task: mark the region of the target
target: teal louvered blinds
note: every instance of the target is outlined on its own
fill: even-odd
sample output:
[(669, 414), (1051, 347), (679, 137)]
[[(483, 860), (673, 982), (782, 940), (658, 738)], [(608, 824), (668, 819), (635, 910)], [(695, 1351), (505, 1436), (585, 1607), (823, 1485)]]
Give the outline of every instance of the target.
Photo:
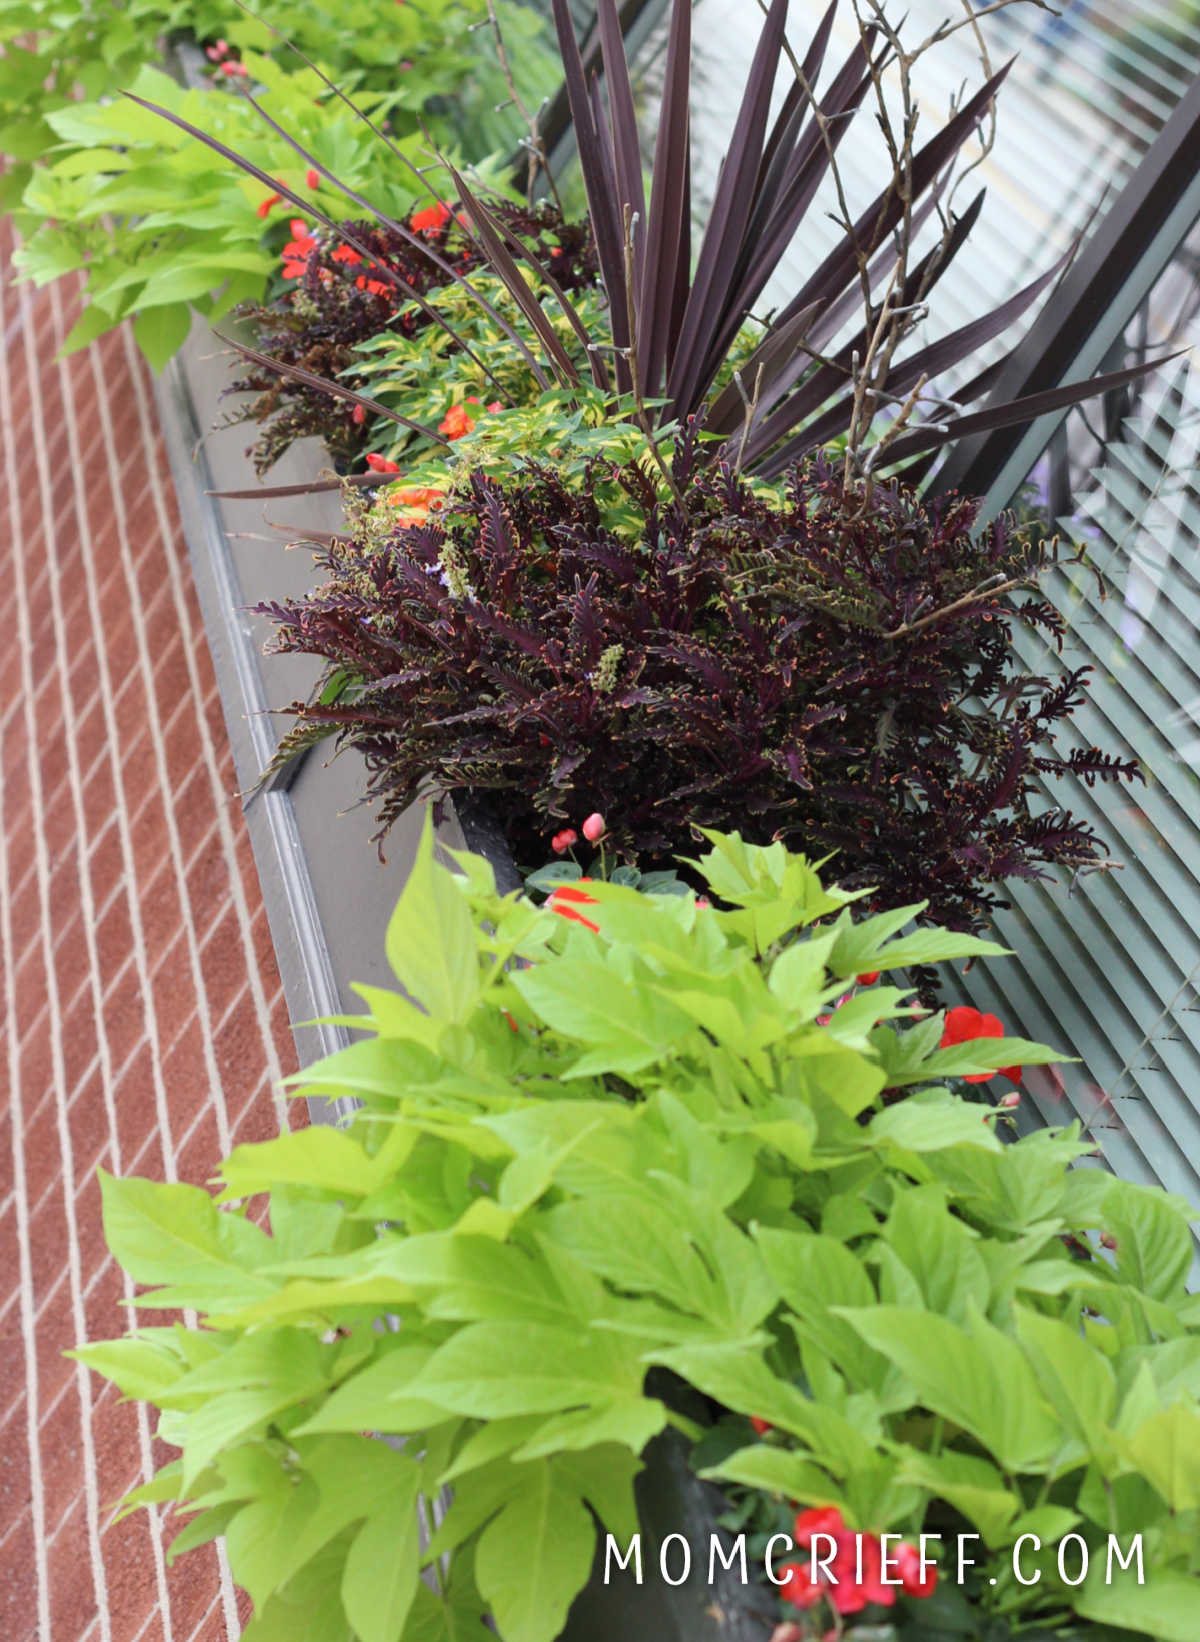
[[(1111, 849), (1112, 869), (1066, 882), (1017, 882), (995, 929), (1016, 955), (953, 978), (958, 997), (1000, 1014), (1012, 1032), (1054, 1043), (1080, 1057), (1076, 1065), (1029, 1075), (1026, 1120), (1084, 1120), (1111, 1166), (1127, 1178), (1161, 1183), (1200, 1202), (1200, 452), (1200, 369), (1180, 375), (1178, 363), (1144, 389), (1133, 408), (1089, 407), (1093, 428), (1108, 417), (1100, 453), (1083, 420), (1070, 424), (1067, 525), (1084, 536), (1092, 564), (1059, 567), (1045, 589), (1069, 621), (1062, 655), (1035, 633), (1021, 633), (1016, 644), (1023, 664), (1054, 679), (1081, 665), (1094, 668), (1089, 698), (1060, 749), (1093, 744), (1143, 765), (1146, 786), (1047, 782), (1043, 803), (1061, 803), (1089, 821)], [(997, 142), (976, 177), (989, 191), (978, 228), (936, 290), (927, 337), (942, 334), (994, 308), (1064, 251), (1097, 211), (1108, 209), (1200, 70), (1200, 5), (1074, 0), (1057, 16), (1028, 4), (982, 20), (994, 64), (1018, 53), (1000, 98)], [(753, 0), (696, 0), (697, 102), (693, 112), (698, 212), (713, 187), (758, 31)], [(1127, 343), (1147, 347), (1198, 341), (1194, 244), (1156, 282)], [(925, 132), (940, 127), (964, 84), (978, 85), (980, 68), (971, 30), (962, 30), (923, 60), (920, 91)], [(840, 151), (850, 211), (861, 209), (879, 187), (881, 156), (858, 130)], [(770, 295), (777, 301), (825, 253), (839, 230), (811, 216)], [(952, 0), (909, 0), (906, 33), (915, 40), (960, 12)], [(803, 43), (824, 9), (824, 0), (793, 0), (789, 33)], [(848, 4), (837, 21), (832, 57), (841, 60), (857, 29)], [(995, 342), (991, 359), (1013, 347), (1012, 337)]]
[(1011, 1030), (1070, 1049), (1081, 1061), (1056, 1073), (1030, 1071), (1025, 1082), (1039, 1117), (1053, 1123), (1080, 1116), (1116, 1171), (1128, 1178), (1161, 1183), (1200, 1202), (1200, 481), (1200, 401), (1190, 375), (1174, 370), (1171, 381), (1148, 391), (1146, 416), (1126, 422), (1093, 479), (1084, 486), (1072, 527), (1087, 545), (1088, 563), (1054, 570), (1044, 591), (1069, 622), (1061, 656), (1039, 635), (1021, 631), (1015, 647), (1024, 665), (1053, 678), (1084, 664), (1094, 669), (1087, 705), (1076, 715), (1072, 745), (1092, 744), (1142, 763), (1146, 785), (1047, 782), (1046, 803), (1060, 801), (1090, 822), (1112, 850), (1112, 868), (1064, 883), (1011, 884), (1012, 909), (995, 917), (996, 934), (1016, 956), (977, 967), (957, 984), (961, 998), (1000, 1015)]

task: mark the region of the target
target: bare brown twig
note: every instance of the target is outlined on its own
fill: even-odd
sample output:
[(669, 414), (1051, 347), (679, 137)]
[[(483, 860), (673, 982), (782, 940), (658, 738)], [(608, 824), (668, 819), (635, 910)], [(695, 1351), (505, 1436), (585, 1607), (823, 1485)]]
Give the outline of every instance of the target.
[(947, 605), (930, 612), (911, 622), (905, 622), (895, 629), (881, 635), (882, 640), (889, 641), (910, 636), (939, 620), (958, 611), (1020, 587), (1030, 585), (1036, 578), (1027, 573), (1020, 576), (998, 580), (993, 577), (969, 591)]
[[(965, 177), (984, 162), (995, 141), (995, 103), (980, 118), (979, 152), (945, 183), (945, 202), (937, 204), (943, 235), (915, 289), (908, 292), (913, 245), (913, 172), (920, 108), (913, 84), (913, 69), (924, 54), (963, 28), (972, 28), (978, 44), (981, 70), (985, 81), (992, 77), (992, 64), (978, 21), (1019, 2), (1050, 10), (1046, 0), (995, 0), (976, 9), (971, 0), (960, 0), (964, 16), (942, 23), (915, 46), (906, 46), (898, 29), (887, 17), (883, 0), (851, 0), (871, 80), (879, 125), (892, 173), (880, 199), (880, 217), (898, 201), (902, 216), (894, 231), (895, 255), (881, 299), (872, 290), (868, 259), (877, 246), (878, 230), (856, 237), (845, 185), (830, 132), (830, 123), (820, 111), (814, 92), (790, 47), (785, 50), (798, 84), (804, 92), (826, 148), (838, 208), (831, 214), (853, 242), (862, 296), (864, 345), (851, 362), (853, 396), (843, 468), (843, 485), (847, 492), (856, 484), (862, 484), (861, 508), (869, 507), (873, 476), (888, 450), (927, 400), (925, 376), (900, 402), (886, 389), (898, 348), (926, 315), (924, 300), (937, 277), (955, 227), (950, 203)], [(872, 439), (880, 405), (888, 401), (901, 404), (898, 414), (887, 428)], [(881, 37), (887, 46), (882, 54), (875, 43)]]
[(525, 193), (531, 204), (538, 171), (540, 169), (560, 215), (565, 215), (538, 122), (538, 116), (530, 111), (519, 93), (512, 70), (494, 0), (486, 0), (489, 24), (495, 37), (498, 60), (513, 106), (525, 123), (529, 134), (524, 144), (528, 154), (528, 168)]

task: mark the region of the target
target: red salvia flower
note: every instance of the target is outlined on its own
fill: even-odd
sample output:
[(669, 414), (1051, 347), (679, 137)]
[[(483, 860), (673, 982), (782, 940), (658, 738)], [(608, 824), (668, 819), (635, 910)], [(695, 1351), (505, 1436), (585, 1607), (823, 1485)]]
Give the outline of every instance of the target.
[[(956, 1006), (947, 1011), (939, 1047), (944, 1048), (981, 1039), (999, 1039), (1005, 1036), (1004, 1026), (995, 1015), (983, 1013), (970, 1006)], [(973, 1083), (986, 1081), (995, 1076), (1004, 1076), (1016, 1085), (1021, 1082), (1022, 1068), (1018, 1066), (1008, 1066), (995, 1071), (965, 1075), (965, 1081)]]
[(439, 431), (452, 441), (472, 432), (476, 425), (474, 419), (470, 417), (464, 405), (452, 405), (443, 420), (439, 425)]
[(439, 202), (410, 216), (410, 227), (417, 232), (437, 232), (450, 220), (452, 214), (450, 209), (444, 202)]
[[(579, 922), (595, 933), (599, 933), (599, 926), (577, 909), (579, 904), (596, 905), (595, 899), (576, 885), (569, 884), (560, 886), (553, 892), (547, 903), (550, 909), (566, 919)], [(578, 883), (588, 883), (589, 879), (579, 879)]]
[(306, 184), (311, 189), (316, 189), (320, 183), (320, 177), (318, 172), (313, 168), (309, 168), (306, 172)]
[(398, 463), (375, 452), (368, 452), (365, 458), (368, 467), (377, 472), (384, 473), (396, 473), (400, 471), (400, 467)]
[(289, 225), (293, 238), (285, 244), (282, 254), (284, 260), (282, 271), (284, 279), (302, 278), (306, 274), (309, 255), (318, 249), (318, 242), (303, 219), (292, 219)]
[(279, 193), (275, 193), (270, 195), (259, 204), (256, 210), (259, 217), (265, 219), (274, 205), (282, 200), (283, 196)]

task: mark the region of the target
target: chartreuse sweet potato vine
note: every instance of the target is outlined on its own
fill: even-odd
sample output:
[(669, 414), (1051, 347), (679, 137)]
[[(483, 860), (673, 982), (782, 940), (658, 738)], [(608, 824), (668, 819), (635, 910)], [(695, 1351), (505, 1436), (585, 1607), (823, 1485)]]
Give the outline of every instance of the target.
[[(956, 1097), (941, 1080), (1059, 1057), (1012, 1038), (939, 1049), (940, 1017), (911, 1024), (905, 993), (882, 983), (833, 1008), (857, 972), (1000, 950), (938, 929), (900, 936), (901, 913), (859, 920), (802, 856), (717, 835), (699, 864), (715, 904), (599, 883), (572, 886), (567, 919), (516, 894), (500, 898), (484, 861), (460, 855), (461, 875), (434, 865), (429, 831), (386, 939), (402, 992), (363, 987), (362, 1038), (291, 1081), (306, 1092), (357, 1096), (363, 1106), (345, 1130), (317, 1126), (237, 1149), (220, 1165), (221, 1192), (104, 1177), (105, 1232), (149, 1312), (195, 1308), (198, 1328), (174, 1320), (80, 1350), (83, 1361), (162, 1410), (158, 1433), (180, 1453), (122, 1507), (168, 1502), (193, 1515), (175, 1550), (224, 1534), (234, 1574), (256, 1605), (246, 1642), (484, 1638), (487, 1613), (506, 1642), (552, 1642), (589, 1571), (600, 1525), (624, 1547), (637, 1527), (632, 1486), (644, 1446), (669, 1423), (700, 1435), (659, 1397), (649, 1367), (669, 1369), (725, 1409), (739, 1435), (711, 1474), (805, 1505), (831, 1506), (862, 1531), (979, 1535), (980, 1586), (955, 1634), (992, 1638), (1085, 1618), (1171, 1642), (1194, 1642), (1200, 1435), (1200, 1310), (1183, 1288), (1192, 1255), (1185, 1203), (1069, 1164), (1086, 1150), (1072, 1130), (1001, 1143), (991, 1114)], [(1038, 1586), (1014, 1583), (1010, 1546), (1024, 1532), (1050, 1540), (1072, 1529), (1095, 1551), (1096, 1577), (1066, 1588), (1046, 1553)], [(1146, 1579), (1100, 1583), (1108, 1534), (1143, 1534)], [(417, 1501), (448, 1484), (454, 1500), (423, 1548)], [(900, 1600), (872, 1636), (914, 1636), (924, 1610)], [(269, 1195), (269, 1233), (245, 1208)]]

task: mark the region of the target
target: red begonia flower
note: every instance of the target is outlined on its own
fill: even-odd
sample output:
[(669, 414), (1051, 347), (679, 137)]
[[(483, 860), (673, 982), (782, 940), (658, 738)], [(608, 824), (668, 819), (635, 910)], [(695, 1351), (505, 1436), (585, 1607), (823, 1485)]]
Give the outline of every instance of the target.
[(810, 1566), (802, 1563), (788, 1563), (780, 1571), (785, 1576), (779, 1588), (781, 1598), (803, 1609), (815, 1606), (821, 1599), (827, 1588), (821, 1580), (814, 1580)]
[[(807, 1563), (787, 1565), (788, 1579), (780, 1594), (802, 1607), (811, 1606), (824, 1596), (840, 1616), (859, 1613), (872, 1602), (886, 1607), (895, 1604), (897, 1587), (883, 1581), (882, 1545), (874, 1535), (861, 1535), (861, 1557), (856, 1533), (846, 1528), (840, 1511), (833, 1507), (807, 1509), (797, 1515), (794, 1534), (799, 1544), (808, 1546), (816, 1534), (826, 1538)], [(830, 1538), (834, 1545), (832, 1558), (826, 1553)]]
[(872, 1535), (862, 1536), (861, 1568), (862, 1572), (861, 1583), (855, 1582), (858, 1570), (858, 1555), (854, 1535), (847, 1534), (839, 1546), (838, 1561), (834, 1562), (840, 1580), (843, 1576), (839, 1562), (847, 1568), (851, 1583), (831, 1592), (831, 1600), (839, 1613), (857, 1612), (870, 1603), (886, 1606), (894, 1605), (897, 1595), (897, 1586), (883, 1581), (882, 1550), (880, 1541)]
[(890, 1560), (895, 1563), (905, 1592), (912, 1596), (923, 1598), (930, 1596), (936, 1587), (938, 1575), (936, 1566), (927, 1562), (923, 1579), (921, 1573), (921, 1556), (917, 1548), (906, 1542), (900, 1542)]
[(845, 1531), (845, 1524), (841, 1511), (835, 1507), (816, 1507), (804, 1509), (795, 1517), (794, 1534), (797, 1544), (807, 1545), (815, 1532), (835, 1536)]

